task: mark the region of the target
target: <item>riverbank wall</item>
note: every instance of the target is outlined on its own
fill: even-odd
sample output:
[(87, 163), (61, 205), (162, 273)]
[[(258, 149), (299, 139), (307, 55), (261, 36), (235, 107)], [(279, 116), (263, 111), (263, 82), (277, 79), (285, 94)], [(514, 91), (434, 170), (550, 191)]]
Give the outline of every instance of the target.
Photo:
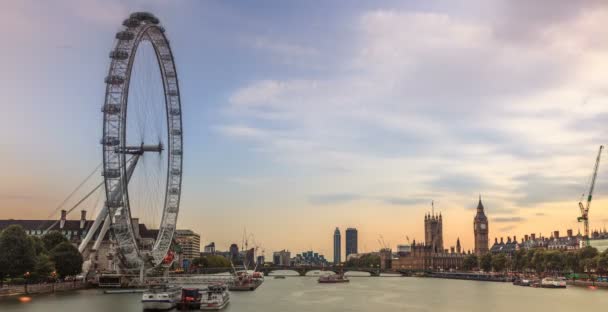
[(608, 289), (608, 282), (587, 281), (585, 281), (587, 280), (568, 280), (567, 283), (569, 286), (588, 287), (594, 287)]
[(39, 294), (59, 292), (75, 290), (82, 289), (86, 288), (86, 283), (79, 281), (68, 281), (70, 282), (48, 283), (35, 284), (13, 285), (5, 285), (0, 288), (0, 297), (5, 296), (14, 296), (34, 294)]

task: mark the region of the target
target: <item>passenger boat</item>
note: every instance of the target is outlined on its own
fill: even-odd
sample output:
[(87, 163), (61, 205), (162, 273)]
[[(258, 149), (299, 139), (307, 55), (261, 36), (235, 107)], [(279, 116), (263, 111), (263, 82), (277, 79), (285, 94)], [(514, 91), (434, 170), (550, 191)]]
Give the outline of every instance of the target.
[(341, 273), (341, 274), (324, 275), (319, 277), (318, 282), (321, 283), (348, 283), (349, 279)]
[(522, 286), (531, 286), (532, 282), (531, 280), (526, 278), (521, 278), (523, 279), (515, 279), (517, 280), (513, 281), (513, 285)]
[(199, 289), (197, 288), (183, 288), (182, 291), (181, 295), (181, 299), (178, 305), (180, 309), (196, 309), (200, 308), (201, 298), (201, 294)]
[(285, 279), (286, 277), (282, 275), (278, 275), (273, 277), (275, 278), (273, 279)]
[(566, 281), (558, 278), (547, 277), (542, 279), (541, 283), (541, 287), (544, 288), (566, 288)]
[(141, 302), (142, 302), (144, 310), (165, 310), (175, 308), (181, 298), (181, 288), (177, 287), (172, 287), (164, 285), (160, 286), (155, 286), (150, 288), (143, 293)]
[(263, 281), (263, 276), (261, 279), (255, 278), (250, 274), (246, 271), (238, 271), (235, 275), (232, 283), (229, 287), (229, 290), (234, 291), (252, 291), (261, 285)]
[(203, 293), (201, 298), (200, 307), (201, 310), (219, 310), (224, 308), (229, 303), (230, 299), (230, 294), (226, 286), (222, 284), (215, 284), (209, 286)]

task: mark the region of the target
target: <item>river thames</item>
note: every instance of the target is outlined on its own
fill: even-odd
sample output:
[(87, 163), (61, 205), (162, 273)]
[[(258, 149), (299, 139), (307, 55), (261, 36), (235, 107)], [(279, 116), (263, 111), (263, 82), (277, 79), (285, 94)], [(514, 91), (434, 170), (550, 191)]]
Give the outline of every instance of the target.
[[(351, 282), (347, 284), (318, 284), (315, 277), (288, 277), (284, 279), (275, 279), (268, 277), (262, 286), (253, 292), (232, 292), (230, 305), (223, 311), (412, 311), (509, 311), (550, 311), (603, 310), (608, 304), (608, 291), (574, 287), (563, 289), (542, 289), (514, 286), (508, 283), (483, 282), (406, 277), (351, 277)], [(106, 312), (133, 311), (141, 311), (140, 294), (118, 294), (108, 295), (99, 290), (84, 290), (73, 292), (34, 296), (29, 303), (20, 303), (17, 297), (0, 299), (0, 311), (27, 311), (38, 312), (61, 311), (102, 311)]]

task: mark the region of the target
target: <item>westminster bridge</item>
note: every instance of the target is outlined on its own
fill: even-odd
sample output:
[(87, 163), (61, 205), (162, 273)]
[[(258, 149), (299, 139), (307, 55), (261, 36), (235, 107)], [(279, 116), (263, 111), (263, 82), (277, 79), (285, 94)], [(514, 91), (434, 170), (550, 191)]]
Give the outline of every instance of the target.
[[(280, 271), (290, 271), (298, 273), (299, 276), (306, 276), (306, 274), (312, 271), (324, 271), (337, 273), (340, 272), (364, 272), (368, 273), (372, 276), (380, 276), (381, 273), (388, 273), (405, 275), (409, 275), (408, 272), (382, 269), (375, 267), (344, 267), (310, 266), (282, 266), (273, 265), (269, 266), (265, 266), (256, 268), (256, 271), (264, 274), (264, 276), (269, 276), (270, 273)], [(220, 273), (233, 272), (233, 268), (229, 267), (223, 267), (219, 268), (200, 268), (196, 270), (196, 273), (201, 274), (215, 274)]]

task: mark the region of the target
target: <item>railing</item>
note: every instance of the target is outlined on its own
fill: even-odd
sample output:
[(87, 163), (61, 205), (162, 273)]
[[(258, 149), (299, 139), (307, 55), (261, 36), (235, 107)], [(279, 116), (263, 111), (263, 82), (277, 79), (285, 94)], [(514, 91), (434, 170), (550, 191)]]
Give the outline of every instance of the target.
[(65, 281), (67, 282), (45, 283), (30, 284), (16, 285), (9, 285), (5, 284), (0, 289), (0, 296), (4, 296), (26, 294), (49, 293), (60, 291), (65, 291), (69, 290), (82, 289), (86, 287), (85, 283), (81, 281)]

